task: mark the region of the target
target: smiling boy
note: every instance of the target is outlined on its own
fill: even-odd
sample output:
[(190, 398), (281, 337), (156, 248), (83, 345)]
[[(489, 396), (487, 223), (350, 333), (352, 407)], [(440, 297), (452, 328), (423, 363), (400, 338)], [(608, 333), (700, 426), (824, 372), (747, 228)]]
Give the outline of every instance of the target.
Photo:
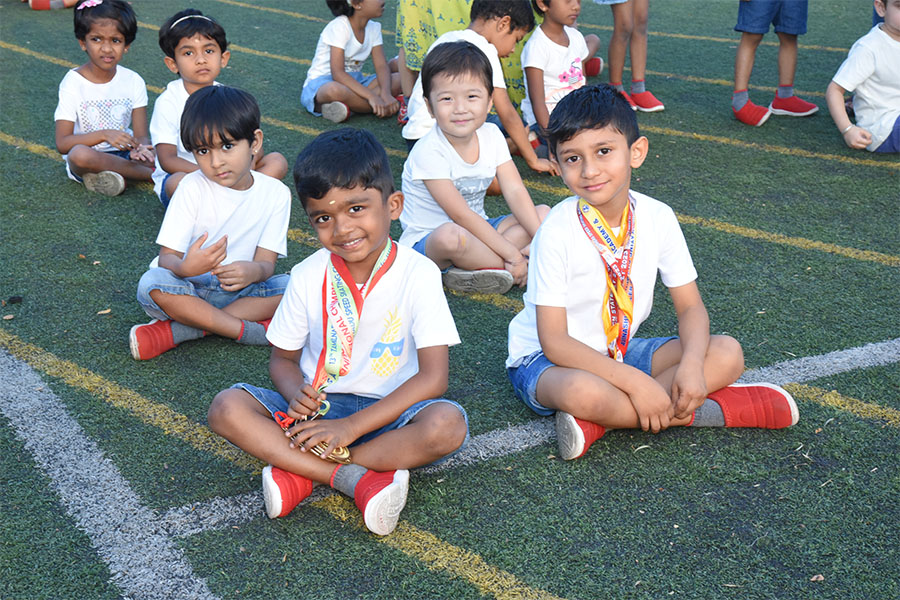
[(322, 248), (292, 269), (290, 284), (267, 332), (273, 349), (269, 365), (275, 391), (243, 383), (217, 394), (207, 416), (212, 429), (249, 453), (272, 464), (263, 470), (262, 485), (268, 517), (284, 517), (311, 493), (313, 482), (325, 483), (354, 499), (369, 530), (381, 536), (392, 532), (407, 499), (408, 469), (440, 461), (461, 448), (468, 436), (466, 413), (459, 404), (439, 397), (447, 388), (450, 346), (460, 341), (441, 286), (439, 271), (431, 261), (408, 248), (394, 243), (389, 236), (391, 222), (403, 209), (403, 194), (395, 191), (386, 152), (370, 132), (345, 128), (320, 134), (298, 156), (294, 169), (295, 186)]
[[(734, 383), (744, 370), (741, 345), (732, 337), (709, 334), (709, 319), (697, 285), (697, 273), (673, 210), (664, 204), (630, 189), (631, 171), (642, 164), (648, 153), (648, 139), (639, 135), (636, 118), (626, 99), (610, 85), (584, 87), (564, 97), (552, 113), (546, 132), (550, 150), (573, 196), (555, 206), (540, 227), (532, 245), (525, 307), (509, 325), (508, 374), (518, 397), (539, 416), (555, 414), (560, 456), (569, 460), (583, 455), (590, 445), (610, 429), (639, 427), (655, 433), (674, 425), (781, 428), (797, 423), (797, 406), (786, 391), (772, 384), (744, 385)], [(636, 338), (637, 327), (649, 316), (657, 272), (669, 290), (678, 319), (678, 337)]]

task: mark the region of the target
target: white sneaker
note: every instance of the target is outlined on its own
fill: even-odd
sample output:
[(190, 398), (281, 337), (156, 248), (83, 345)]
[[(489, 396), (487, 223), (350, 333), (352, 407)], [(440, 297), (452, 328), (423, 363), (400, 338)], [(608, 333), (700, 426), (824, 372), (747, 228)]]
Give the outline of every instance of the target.
[(335, 102), (326, 103), (321, 106), (321, 111), (323, 118), (335, 123), (340, 123), (348, 119), (350, 111), (348, 107), (343, 102), (337, 101)]
[(85, 186), (88, 190), (108, 196), (119, 196), (125, 189), (126, 185), (124, 177), (120, 174), (113, 171), (102, 171), (98, 173), (87, 173), (81, 177)]
[(514, 281), (512, 275), (504, 269), (485, 269), (470, 271), (453, 267), (443, 274), (442, 279), (445, 286), (451, 290), (469, 293), (504, 294), (510, 290)]

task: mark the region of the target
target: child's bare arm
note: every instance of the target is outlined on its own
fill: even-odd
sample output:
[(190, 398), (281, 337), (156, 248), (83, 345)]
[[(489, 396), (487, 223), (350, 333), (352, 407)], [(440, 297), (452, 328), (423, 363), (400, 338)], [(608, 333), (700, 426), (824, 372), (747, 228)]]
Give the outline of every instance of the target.
[(549, 121), (549, 113), (546, 106), (546, 102), (543, 77), (543, 70), (535, 67), (525, 67), (525, 71), (528, 93), (534, 115), (537, 122), (540, 126), (546, 128)]
[(511, 160), (497, 167), (496, 175), (501, 187), (501, 192), (512, 213), (533, 239), (541, 222), (540, 217), (514, 163)]
[(160, 249), (158, 266), (168, 269), (180, 277), (190, 277), (209, 272), (217, 266), (227, 255), (227, 236), (224, 236), (206, 248), (200, 248), (208, 237), (208, 233), (203, 233), (189, 248), (187, 252), (183, 253), (164, 246)]
[(371, 55), (380, 91), (381, 98), (387, 103), (391, 105), (396, 105), (396, 107), (390, 106), (393, 110), (392, 114), (399, 108), (399, 104), (391, 93), (391, 75), (390, 68), (383, 52), (383, 46), (379, 45), (372, 48)]
[(308, 384), (306, 384), (299, 366), (302, 350), (292, 351), (273, 346), (269, 363), (270, 378), (278, 392), (291, 404), (286, 414), (296, 420), (314, 414), (318, 409), (325, 395), (317, 392)]
[(218, 278), (223, 290), (231, 292), (240, 290), (253, 283), (264, 281), (273, 275), (278, 253), (257, 246), (253, 261), (236, 261), (223, 265), (218, 265), (210, 271)]
[(710, 340), (708, 312), (703, 304), (696, 281), (684, 285), (668, 289), (672, 298), (678, 321), (679, 338), (682, 348), (682, 355), (672, 382), (671, 397), (676, 417), (683, 417), (689, 415), (704, 402), (707, 396), (706, 380), (704, 373), (704, 364)]
[(194, 163), (179, 157), (177, 153), (177, 147), (173, 144), (159, 143), (155, 149), (161, 167), (168, 173), (182, 172), (187, 173), (192, 172), (200, 168)]
[(494, 107), (508, 135), (513, 141), (530, 168), (540, 172), (548, 172), (554, 175), (559, 175), (558, 167), (546, 159), (539, 159), (527, 139), (527, 133), (520, 117), (512, 103), (505, 88), (495, 88), (492, 95)]
[(62, 154), (66, 154), (76, 145), (94, 146), (103, 142), (107, 142), (117, 150), (132, 150), (138, 146), (137, 140), (125, 131), (106, 129), (74, 135), (74, 121), (58, 120), (55, 123), (55, 144), (58, 151)]
[(865, 149), (872, 141), (870, 132), (853, 124), (847, 114), (844, 102), (845, 89), (832, 80), (826, 88), (826, 100), (830, 114), (837, 128), (841, 133), (847, 146), (857, 149)]

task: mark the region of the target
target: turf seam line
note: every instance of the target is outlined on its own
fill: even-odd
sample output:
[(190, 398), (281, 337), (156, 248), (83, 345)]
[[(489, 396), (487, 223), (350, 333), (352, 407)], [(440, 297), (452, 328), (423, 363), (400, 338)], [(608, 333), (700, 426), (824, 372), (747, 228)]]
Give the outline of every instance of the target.
[(111, 574), (110, 581), (127, 595), (149, 599), (167, 600), (177, 598), (215, 599), (203, 578), (197, 577), (182, 551), (169, 537), (161, 533), (157, 515), (142, 504), (120, 471), (87, 435), (56, 395), (51, 392), (33, 369), (3, 350), (0, 354), (0, 370), (9, 386), (0, 397), (0, 408), (39, 467), (50, 478), (50, 487), (58, 494), (60, 502), (79, 528), (84, 531)]

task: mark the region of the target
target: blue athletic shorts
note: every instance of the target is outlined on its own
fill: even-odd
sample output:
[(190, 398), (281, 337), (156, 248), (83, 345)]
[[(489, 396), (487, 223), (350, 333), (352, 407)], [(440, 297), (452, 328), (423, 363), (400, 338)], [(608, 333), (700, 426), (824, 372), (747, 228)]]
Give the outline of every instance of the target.
[(808, 4), (807, 0), (752, 0), (739, 2), (739, 9), (737, 25), (733, 28), (737, 31), (763, 35), (769, 31), (769, 26), (774, 25), (775, 32), (797, 35), (805, 34), (807, 30), (807, 22)]
[(879, 153), (895, 153), (900, 152), (900, 116), (895, 120), (891, 134), (882, 143), (875, 151)]

